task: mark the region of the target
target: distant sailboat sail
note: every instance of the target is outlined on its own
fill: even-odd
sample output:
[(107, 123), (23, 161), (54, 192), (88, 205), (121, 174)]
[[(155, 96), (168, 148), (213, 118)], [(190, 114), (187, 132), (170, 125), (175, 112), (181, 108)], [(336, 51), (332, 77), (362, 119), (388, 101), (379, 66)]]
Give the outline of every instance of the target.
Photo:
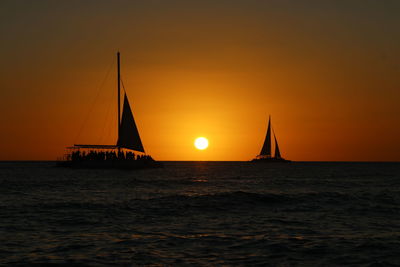
[[(290, 162), (290, 160), (285, 160), (287, 159), (282, 158), (279, 147), (276, 135), (275, 134), (271, 125), (271, 118), (269, 115), (268, 126), (267, 131), (263, 146), (259, 155), (257, 155), (255, 159), (251, 160), (254, 162)], [(271, 151), (272, 146), (271, 137), (271, 129), (274, 136), (275, 146), (275, 152), (273, 157)]]
[(280, 159), (281, 157), (281, 156), (277, 140), (275, 133), (274, 132), (275, 146), (275, 158)]
[(134, 118), (131, 110), (127, 96), (126, 97), (126, 93), (124, 96), (124, 100), (122, 116), (117, 144), (118, 147), (131, 149), (145, 153), (141, 140)]
[(266, 137), (262, 148), (260, 154), (261, 155), (268, 157), (271, 157), (271, 126), (270, 122), (271, 120), (269, 117), (268, 126)]

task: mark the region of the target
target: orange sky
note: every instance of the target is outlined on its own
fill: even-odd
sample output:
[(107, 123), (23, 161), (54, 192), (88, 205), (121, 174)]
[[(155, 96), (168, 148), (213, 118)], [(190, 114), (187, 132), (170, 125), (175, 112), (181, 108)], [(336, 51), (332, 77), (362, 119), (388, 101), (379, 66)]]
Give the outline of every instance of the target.
[[(64, 147), (77, 143), (97, 143), (112, 144), (116, 142), (116, 74), (115, 53), (119, 48), (122, 59), (122, 76), (145, 149), (157, 160), (249, 160), (259, 153), (264, 139), (269, 113), (279, 141), (282, 155), (291, 160), (352, 161), (400, 161), (400, 22), (398, 1), (320, 1), (195, 1), (121, 1), (0, 1), (0, 160), (53, 160), (64, 153)], [(197, 136), (208, 137), (211, 146), (205, 151), (196, 150), (192, 144)]]

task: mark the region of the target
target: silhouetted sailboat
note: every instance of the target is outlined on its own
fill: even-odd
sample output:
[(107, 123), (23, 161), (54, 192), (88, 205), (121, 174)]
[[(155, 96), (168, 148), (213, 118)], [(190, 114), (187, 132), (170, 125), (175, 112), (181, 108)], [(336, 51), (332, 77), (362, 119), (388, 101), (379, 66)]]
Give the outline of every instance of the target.
[(251, 161), (254, 162), (290, 162), (290, 160), (285, 160), (287, 159), (282, 158), (279, 147), (278, 143), (277, 138), (274, 131), (272, 131), (274, 135), (275, 147), (275, 151), (274, 156), (272, 156), (271, 147), (272, 149), (271, 140), (271, 118), (269, 117), (268, 125), (267, 130), (266, 137), (262, 148), (260, 154), (256, 156), (257, 157)]
[[(153, 160), (151, 156), (144, 154), (145, 152), (127, 97), (126, 92), (124, 94), (124, 100), (122, 113), (122, 117), (121, 119), (120, 104), (121, 79), (120, 74), (120, 52), (117, 53), (118, 97), (118, 137), (116, 145), (99, 145), (77, 144), (71, 147), (66, 147), (71, 151), (65, 155), (64, 160), (58, 162), (58, 166), (85, 168), (124, 168), (131, 169), (146, 168), (161, 167), (160, 163)], [(134, 151), (144, 153), (139, 155), (135, 155)]]

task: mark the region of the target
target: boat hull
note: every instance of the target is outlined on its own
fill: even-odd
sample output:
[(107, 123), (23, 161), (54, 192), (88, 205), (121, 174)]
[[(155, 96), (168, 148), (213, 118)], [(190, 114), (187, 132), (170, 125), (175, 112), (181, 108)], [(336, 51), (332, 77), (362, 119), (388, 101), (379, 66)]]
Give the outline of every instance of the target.
[(287, 160), (282, 158), (262, 158), (258, 159), (254, 159), (250, 161), (252, 162), (257, 163), (288, 163), (292, 162), (291, 160)]
[(155, 168), (159, 168), (163, 167), (163, 163), (156, 161), (147, 161), (143, 160), (143, 161), (139, 160), (135, 161), (106, 161), (102, 160), (102, 161), (91, 160), (89, 161), (59, 161), (56, 166), (61, 167), (69, 168), (84, 169), (124, 169), (128, 170), (141, 169)]

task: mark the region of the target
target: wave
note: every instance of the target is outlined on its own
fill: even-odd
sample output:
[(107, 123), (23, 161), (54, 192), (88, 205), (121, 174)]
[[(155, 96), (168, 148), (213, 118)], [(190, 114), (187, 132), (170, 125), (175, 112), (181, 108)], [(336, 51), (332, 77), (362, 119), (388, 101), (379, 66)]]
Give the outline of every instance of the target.
[(396, 209), (400, 204), (400, 198), (396, 196), (397, 192), (376, 194), (366, 193), (351, 194), (340, 192), (314, 192), (292, 193), (285, 192), (277, 193), (266, 192), (262, 193), (258, 193), (242, 191), (235, 191), (231, 192), (225, 192), (205, 194), (175, 194), (158, 196), (154, 197), (141, 198), (134, 194), (125, 196), (125, 198), (117, 200), (116, 199), (110, 200), (99, 198), (95, 199), (85, 198), (80, 201), (76, 199), (69, 201), (57, 201), (53, 199), (49, 202), (41, 201), (38, 203), (12, 203), (15, 205), (1, 205), (0, 207), (6, 209), (11, 209), (16, 207), (30, 209), (30, 208), (41, 209), (74, 209), (78, 210), (85, 209), (95, 210), (104, 209), (128, 209), (134, 207), (147, 207), (155, 206), (164, 207), (172, 205), (176, 207), (185, 206), (208, 206), (217, 207), (229, 205), (237, 207), (244, 206), (299, 206), (308, 204), (314, 206), (344, 206), (353, 205), (365, 208), (375, 208), (380, 209), (387, 208)]

